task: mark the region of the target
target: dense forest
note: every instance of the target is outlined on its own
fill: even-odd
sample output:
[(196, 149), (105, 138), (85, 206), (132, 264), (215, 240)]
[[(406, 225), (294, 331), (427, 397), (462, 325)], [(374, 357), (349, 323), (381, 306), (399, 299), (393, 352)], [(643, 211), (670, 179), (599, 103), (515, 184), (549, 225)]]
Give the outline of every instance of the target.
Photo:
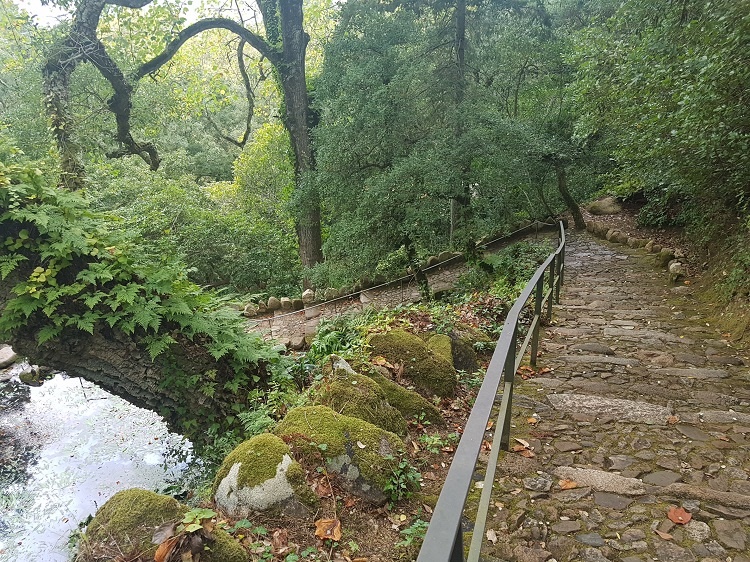
[[(242, 332), (238, 317), (226, 313), (220, 290), (259, 295), (299, 294), (304, 287), (341, 288), (367, 276), (393, 276), (446, 248), (477, 255), (476, 240), (512, 229), (521, 220), (554, 217), (603, 192), (640, 202), (643, 225), (688, 227), (696, 243), (725, 257), (725, 295), (748, 296), (750, 164), (748, 100), (750, 5), (746, 0), (386, 0), (265, 0), (201, 5), (168, 0), (58, 0), (70, 16), (45, 27), (9, 0), (0, 0), (0, 190), (2, 336), (27, 350), (61, 339), (70, 343), (69, 367), (88, 337), (138, 342), (137, 361), (148, 379), (151, 361), (168, 352), (182, 375), (193, 368), (213, 372), (226, 390), (269, 377), (268, 369), (246, 366), (273, 363), (275, 354)], [(98, 369), (122, 370), (134, 360), (110, 349)], [(184, 406), (168, 393), (160, 398), (172, 414)]]

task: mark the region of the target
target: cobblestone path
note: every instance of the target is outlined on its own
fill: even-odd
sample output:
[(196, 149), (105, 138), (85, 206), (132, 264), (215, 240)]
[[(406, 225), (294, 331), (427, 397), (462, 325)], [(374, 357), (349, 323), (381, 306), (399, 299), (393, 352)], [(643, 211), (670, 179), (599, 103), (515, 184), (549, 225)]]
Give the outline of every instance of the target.
[[(582, 232), (569, 235), (565, 282), (560, 305), (554, 310), (555, 325), (547, 328), (538, 367), (551, 370), (519, 383), (514, 401), (514, 436), (525, 440), (536, 456), (527, 459), (517, 452), (502, 455), (486, 529), (494, 531), (484, 542), (482, 558), (487, 561), (682, 562), (750, 562), (750, 361), (709, 325), (688, 286), (673, 288), (664, 272), (654, 268), (653, 259), (642, 252), (600, 241)], [(685, 508), (684, 523), (673, 523), (667, 515), (672, 507)]]

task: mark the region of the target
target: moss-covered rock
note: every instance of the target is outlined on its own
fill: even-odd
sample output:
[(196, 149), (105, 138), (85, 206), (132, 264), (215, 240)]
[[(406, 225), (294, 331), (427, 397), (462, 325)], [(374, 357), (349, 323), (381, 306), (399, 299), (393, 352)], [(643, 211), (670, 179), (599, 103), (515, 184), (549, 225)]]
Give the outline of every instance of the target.
[(271, 434), (262, 434), (242, 443), (225, 458), (215, 477), (213, 491), (216, 504), (229, 515), (239, 518), (248, 517), (251, 512), (277, 508), (297, 514), (301, 511), (302, 505), (313, 500), (314, 496), (306, 485), (303, 470), (291, 457), (289, 446), (276, 436)]
[(449, 336), (442, 334), (433, 334), (427, 341), (427, 345), (429, 350), (451, 362), (453, 362), (451, 339)]
[(450, 396), (454, 393), (457, 383), (457, 375), (451, 361), (439, 354), (432, 352), (421, 338), (403, 330), (394, 330), (384, 333), (372, 334), (368, 341), (374, 355), (384, 357), (394, 364), (403, 363), (403, 374), (414, 386), (418, 391), (430, 395), (437, 395), (441, 397)]
[(343, 484), (352, 492), (374, 503), (383, 504), (387, 499), (383, 490), (391, 473), (398, 465), (397, 458), (403, 450), (403, 443), (398, 436), (360, 419), (339, 414), (327, 407), (320, 405), (296, 408), (288, 412), (274, 431), (313, 463), (322, 457), (327, 470), (341, 475)]
[(397, 383), (391, 380), (377, 370), (371, 369), (366, 373), (368, 377), (378, 384), (383, 391), (389, 403), (401, 413), (406, 420), (421, 419), (428, 421), (432, 424), (441, 426), (444, 425), (444, 420), (439, 409), (430, 402), (416, 392), (405, 388)]
[(313, 392), (313, 403), (324, 405), (339, 413), (366, 421), (401, 436), (406, 435), (407, 429), (406, 420), (400, 411), (391, 405), (387, 399), (385, 393), (377, 383), (371, 379), (354, 371), (346, 361), (336, 356), (332, 356), (333, 366), (332, 373), (322, 380)]
[[(83, 559), (92, 561), (124, 559), (153, 560), (157, 547), (152, 541), (154, 530), (164, 523), (180, 521), (189, 508), (182, 505), (173, 498), (142, 489), (129, 489), (117, 493), (102, 506), (87, 528), (82, 542), (84, 552)], [(215, 539), (201, 557), (204, 562), (247, 562), (248, 558), (246, 551), (225, 532), (217, 529), (213, 532)]]

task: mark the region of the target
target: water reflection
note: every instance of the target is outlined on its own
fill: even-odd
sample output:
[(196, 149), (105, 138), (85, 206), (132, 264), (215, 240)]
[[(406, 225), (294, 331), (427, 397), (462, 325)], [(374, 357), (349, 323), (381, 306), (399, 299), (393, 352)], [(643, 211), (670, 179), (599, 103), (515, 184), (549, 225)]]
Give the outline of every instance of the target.
[[(161, 419), (152, 412), (138, 408), (90, 383), (58, 374), (36, 389), (13, 381), (0, 384), (0, 560), (7, 562), (26, 562), (32, 560), (63, 562), (69, 559), (68, 538), (76, 526), (117, 491), (134, 487), (156, 490), (177, 486), (186, 475), (190, 456), (190, 444), (181, 437), (169, 432)], [(174, 458), (181, 458), (184, 462), (174, 463)]]

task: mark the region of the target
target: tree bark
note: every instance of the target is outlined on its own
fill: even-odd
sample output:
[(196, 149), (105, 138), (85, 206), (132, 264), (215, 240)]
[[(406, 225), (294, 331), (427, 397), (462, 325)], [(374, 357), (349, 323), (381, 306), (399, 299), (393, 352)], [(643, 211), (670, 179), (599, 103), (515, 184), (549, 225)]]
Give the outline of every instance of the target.
[(563, 200), (573, 216), (575, 227), (580, 230), (586, 230), (586, 224), (580, 209), (577, 203), (570, 193), (567, 187), (567, 181), (565, 165), (560, 158), (554, 158), (553, 162), (556, 172), (558, 189)]

